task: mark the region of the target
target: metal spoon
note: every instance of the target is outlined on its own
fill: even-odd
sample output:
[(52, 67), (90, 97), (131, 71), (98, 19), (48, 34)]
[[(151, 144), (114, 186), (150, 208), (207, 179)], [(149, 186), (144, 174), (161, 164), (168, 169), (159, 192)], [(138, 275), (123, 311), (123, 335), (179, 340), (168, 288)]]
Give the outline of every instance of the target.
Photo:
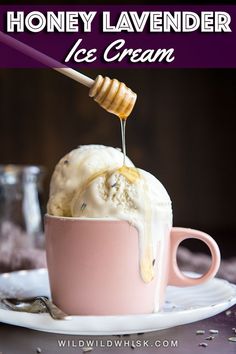
[(7, 298), (1, 299), (1, 302), (9, 308), (14, 311), (23, 312), (33, 313), (37, 313), (48, 312), (53, 319), (58, 320), (68, 320), (72, 318), (69, 316), (61, 310), (54, 304), (45, 296), (36, 296), (38, 297), (24, 298)]

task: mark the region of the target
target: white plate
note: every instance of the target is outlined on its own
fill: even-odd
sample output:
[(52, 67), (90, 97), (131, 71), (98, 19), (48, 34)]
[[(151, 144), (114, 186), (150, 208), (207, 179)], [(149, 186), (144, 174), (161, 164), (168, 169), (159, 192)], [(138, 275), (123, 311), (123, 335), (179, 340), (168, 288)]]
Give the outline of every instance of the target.
[[(47, 332), (80, 335), (108, 335), (143, 332), (159, 330), (193, 322), (213, 316), (227, 309), (236, 303), (236, 286), (224, 280), (215, 278), (201, 285), (190, 287), (181, 288), (169, 286), (167, 289), (166, 302), (162, 312), (144, 315), (110, 316), (72, 316), (72, 320), (59, 321), (53, 320), (47, 313), (39, 314), (32, 314), (20, 312), (15, 312), (4, 308), (4, 305), (0, 305), (0, 322)], [(16, 297), (20, 296), (25, 297), (30, 296), (45, 295), (49, 296), (49, 287), (47, 269), (38, 269), (40, 270), (22, 271), (0, 274), (0, 297)], [(196, 274), (188, 273), (192, 276), (196, 276)]]

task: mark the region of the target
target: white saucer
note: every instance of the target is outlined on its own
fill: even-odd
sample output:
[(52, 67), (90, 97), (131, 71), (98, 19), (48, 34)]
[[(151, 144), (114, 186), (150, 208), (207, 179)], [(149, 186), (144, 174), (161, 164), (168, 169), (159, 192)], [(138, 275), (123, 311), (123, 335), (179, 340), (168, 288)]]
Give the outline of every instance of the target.
[[(47, 313), (39, 314), (32, 314), (20, 312), (16, 312), (6, 309), (4, 305), (0, 305), (0, 322), (47, 332), (80, 335), (107, 335), (124, 334), (159, 330), (193, 322), (213, 316), (227, 309), (236, 303), (236, 286), (224, 280), (215, 278), (201, 285), (190, 287), (181, 288), (169, 286), (167, 289), (166, 303), (162, 312), (144, 315), (110, 316), (72, 316), (72, 320), (59, 321), (53, 320)], [(22, 297), (42, 295), (49, 295), (49, 287), (47, 269), (38, 269), (40, 270), (22, 271), (0, 274), (0, 297)], [(196, 276), (196, 274), (188, 273), (192, 276)]]

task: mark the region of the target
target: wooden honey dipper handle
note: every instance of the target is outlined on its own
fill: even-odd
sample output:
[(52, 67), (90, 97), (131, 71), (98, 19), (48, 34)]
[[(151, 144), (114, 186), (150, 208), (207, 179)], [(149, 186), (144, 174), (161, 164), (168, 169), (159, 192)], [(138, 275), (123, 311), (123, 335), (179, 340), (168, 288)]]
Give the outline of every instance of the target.
[(10, 36), (0, 31), (0, 41), (10, 47), (24, 54), (45, 65), (76, 81), (90, 88), (94, 84), (94, 80), (80, 73), (75, 70), (65, 66), (62, 67), (62, 64), (54, 59), (25, 44)]
[(99, 103), (99, 105), (108, 111), (119, 116), (121, 119), (126, 119), (132, 110), (136, 100), (136, 94), (128, 88), (125, 84), (121, 83), (116, 79), (112, 80), (107, 77), (104, 78), (100, 75), (94, 80), (75, 70), (64, 65), (52, 58), (25, 44), (10, 36), (0, 31), (0, 41), (10, 47), (24, 54), (45, 65), (70, 78), (90, 88), (90, 92), (89, 93), (90, 97), (94, 97), (95, 101)]

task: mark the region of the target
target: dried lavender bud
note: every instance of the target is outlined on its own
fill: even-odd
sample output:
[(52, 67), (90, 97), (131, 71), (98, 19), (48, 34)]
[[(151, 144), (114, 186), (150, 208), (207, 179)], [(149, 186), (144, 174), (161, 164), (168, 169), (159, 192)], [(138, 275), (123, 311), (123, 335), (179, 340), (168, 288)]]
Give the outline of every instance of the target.
[(203, 342), (198, 344), (200, 345), (199, 346), (203, 347), (207, 347), (209, 345), (207, 343)]
[(153, 259), (152, 265), (154, 266), (156, 261), (156, 259)]
[(41, 348), (38, 347), (36, 350), (36, 353), (41, 353), (42, 352)]
[(116, 182), (110, 186), (112, 187), (112, 188), (116, 186), (117, 183)]
[(205, 334), (205, 330), (197, 330), (196, 333), (197, 335), (201, 335)]
[(83, 211), (87, 206), (86, 202), (85, 204), (84, 202), (81, 206), (81, 211)]
[(232, 342), (236, 342), (236, 337), (229, 337), (228, 340)]
[(208, 331), (212, 334), (218, 334), (219, 332), (219, 331), (215, 329), (211, 329)]
[(204, 339), (208, 340), (212, 340), (216, 337), (212, 336), (209, 336)]

